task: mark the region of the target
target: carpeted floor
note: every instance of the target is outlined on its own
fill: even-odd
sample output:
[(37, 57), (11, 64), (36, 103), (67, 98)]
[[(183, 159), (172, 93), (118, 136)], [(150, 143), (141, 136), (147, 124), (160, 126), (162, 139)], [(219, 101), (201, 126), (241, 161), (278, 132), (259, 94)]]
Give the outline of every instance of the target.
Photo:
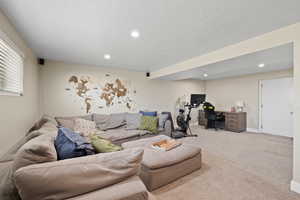
[(193, 132), (200, 136), (196, 138), (187, 138), (181, 139), (182, 142), (202, 147), (203, 153), (203, 165), (202, 169), (178, 180), (153, 192), (154, 195), (160, 200), (242, 200), (300, 200), (300, 195), (289, 191), (289, 185), (292, 175), (292, 139), (262, 134), (250, 133), (235, 133), (223, 131), (205, 130), (198, 127), (192, 127)]

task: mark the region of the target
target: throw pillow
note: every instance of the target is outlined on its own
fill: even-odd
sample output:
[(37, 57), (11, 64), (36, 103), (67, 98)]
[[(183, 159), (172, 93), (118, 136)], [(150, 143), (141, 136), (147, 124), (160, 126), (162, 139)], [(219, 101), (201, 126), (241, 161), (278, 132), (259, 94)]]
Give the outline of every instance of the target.
[(96, 130), (96, 123), (93, 121), (91, 121), (79, 118), (77, 118), (73, 121), (75, 122), (74, 129), (74, 131), (81, 134), (82, 136), (86, 137), (90, 135), (90, 134), (95, 132)]
[(50, 134), (45, 134), (34, 138), (26, 143), (20, 148), (16, 154), (13, 164), (13, 171), (15, 171), (23, 167), (34, 164), (47, 162), (56, 161), (57, 159), (57, 155), (54, 144), (54, 140), (55, 136)]
[(95, 135), (91, 135), (93, 136), (90, 136), (91, 143), (95, 149), (97, 153), (105, 153), (118, 151), (122, 150), (122, 147), (119, 146), (111, 143), (109, 140), (104, 139), (99, 136)]
[(126, 130), (134, 130), (139, 129), (141, 123), (141, 119), (142, 115), (139, 113), (127, 113), (126, 116)]
[(94, 154), (94, 150), (90, 143), (87, 142), (83, 137), (78, 134), (67, 128), (59, 128), (57, 138), (56, 136), (55, 145), (58, 157), (59, 160), (77, 157)]
[(158, 119), (157, 117), (149, 116), (142, 116), (141, 121), (140, 129), (143, 130), (147, 130), (153, 133), (158, 133)]
[(160, 114), (159, 117), (159, 129), (164, 129), (165, 123), (167, 120), (169, 116), (168, 114)]
[(150, 112), (152, 111), (140, 111), (140, 113), (144, 116), (155, 116), (156, 117), (157, 116), (157, 112), (155, 111)]

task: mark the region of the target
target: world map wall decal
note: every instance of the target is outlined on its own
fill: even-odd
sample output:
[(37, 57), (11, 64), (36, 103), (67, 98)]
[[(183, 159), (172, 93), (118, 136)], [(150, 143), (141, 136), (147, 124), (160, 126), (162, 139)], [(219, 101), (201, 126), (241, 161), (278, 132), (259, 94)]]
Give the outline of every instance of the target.
[(86, 113), (90, 113), (94, 111), (106, 109), (111, 109), (116, 107), (116, 109), (124, 111), (134, 110), (136, 106), (135, 107), (134, 97), (136, 94), (136, 90), (132, 88), (130, 81), (122, 80), (122, 79), (109, 74), (105, 74), (101, 77), (97, 77), (89, 75), (73, 75), (68, 78), (68, 83), (69, 87), (65, 88), (66, 92), (73, 98), (74, 98), (74, 102), (79, 102), (81, 106), (81, 109), (84, 109)]

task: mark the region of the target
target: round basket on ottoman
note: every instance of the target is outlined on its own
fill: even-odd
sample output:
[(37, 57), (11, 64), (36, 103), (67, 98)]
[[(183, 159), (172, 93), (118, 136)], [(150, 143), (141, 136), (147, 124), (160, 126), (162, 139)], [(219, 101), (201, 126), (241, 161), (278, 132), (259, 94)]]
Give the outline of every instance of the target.
[(144, 154), (141, 169), (140, 176), (149, 191), (152, 191), (156, 189), (180, 178), (192, 172), (201, 168), (201, 149), (197, 147), (189, 145), (183, 144), (171, 150), (167, 151), (158, 150), (153, 148), (152, 144), (166, 139), (168, 140), (172, 138), (162, 135), (150, 138), (142, 139), (134, 141), (123, 143), (122, 146), (124, 149), (129, 148), (140, 147), (144, 149)]

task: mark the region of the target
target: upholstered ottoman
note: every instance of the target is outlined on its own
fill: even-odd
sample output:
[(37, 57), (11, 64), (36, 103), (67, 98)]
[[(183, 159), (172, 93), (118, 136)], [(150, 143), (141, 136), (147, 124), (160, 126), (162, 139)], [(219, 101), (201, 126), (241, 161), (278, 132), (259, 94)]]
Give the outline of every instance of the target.
[(152, 143), (157, 142), (164, 139), (171, 139), (167, 136), (161, 135), (150, 138), (142, 139), (121, 144), (124, 149), (136, 147), (142, 147), (144, 150), (144, 154), (140, 173), (140, 177), (143, 181), (149, 191), (152, 191), (192, 172), (201, 168), (201, 149), (197, 147), (185, 144), (178, 147), (169, 151), (163, 151), (151, 148)]

